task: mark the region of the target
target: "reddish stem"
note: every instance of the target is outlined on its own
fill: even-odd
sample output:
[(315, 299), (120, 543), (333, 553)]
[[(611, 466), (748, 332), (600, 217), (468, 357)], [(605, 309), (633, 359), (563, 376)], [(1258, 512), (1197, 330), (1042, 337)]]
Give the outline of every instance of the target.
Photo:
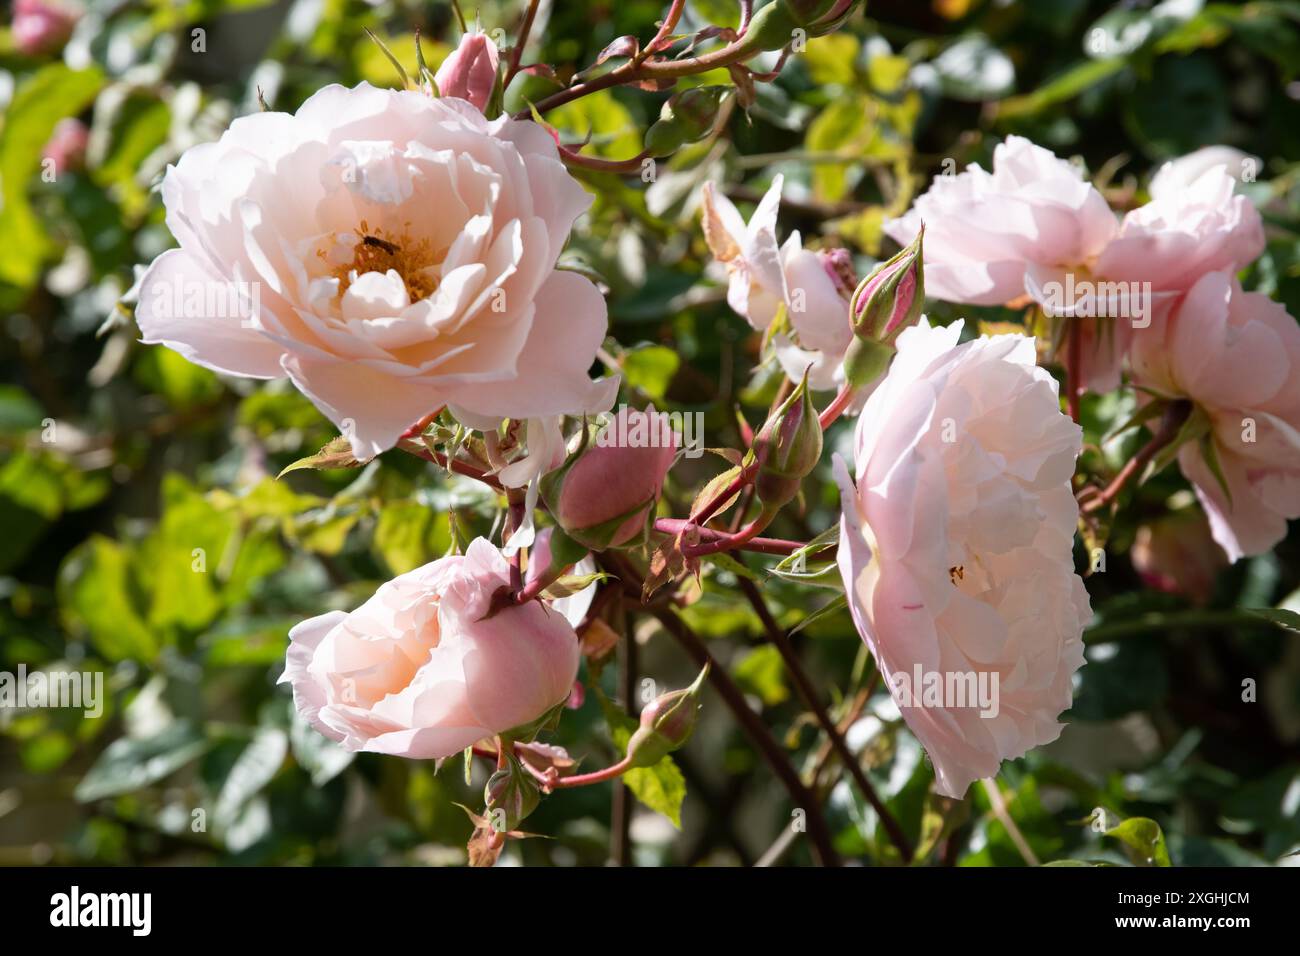
[(841, 389), (833, 400), (819, 415), (819, 425), (823, 431), (840, 416), (845, 409), (851, 404), (855, 391), (846, 383)]
[[(703, 542), (713, 542), (724, 540), (734, 543), (734, 536), (723, 531), (701, 526), (690, 520), (669, 518), (660, 518), (655, 521), (654, 530), (674, 537), (688, 528), (694, 528)], [(788, 555), (806, 547), (806, 543), (793, 540), (754, 537), (746, 541), (740, 549), (756, 553), (779, 555)]]

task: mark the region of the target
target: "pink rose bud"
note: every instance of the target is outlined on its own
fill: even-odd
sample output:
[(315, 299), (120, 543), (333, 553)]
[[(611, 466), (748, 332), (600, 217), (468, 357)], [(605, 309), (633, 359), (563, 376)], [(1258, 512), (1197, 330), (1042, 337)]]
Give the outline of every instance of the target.
[(67, 170), (80, 167), (84, 160), (89, 137), (86, 125), (76, 118), (65, 118), (57, 124), (50, 139), (42, 150), (42, 158), (51, 161), (56, 175)]
[(45, 0), (15, 0), (11, 31), (15, 48), (24, 55), (35, 56), (60, 48), (70, 35), (80, 13), (75, 9)]
[(797, 496), (803, 479), (813, 470), (821, 456), (823, 440), (817, 410), (813, 404), (806, 376), (786, 400), (769, 418), (754, 440), (753, 447), (759, 471), (754, 488), (766, 508), (777, 509)]
[[(512, 753), (506, 753), (506, 765), (492, 774), (485, 787), (484, 797), (489, 823), (500, 822), (499, 832), (515, 830), (522, 821), (534, 811), (540, 802), (540, 795), (537, 785)], [(494, 822), (494, 811), (501, 811), (501, 815)]]
[(645, 412), (623, 407), (598, 435), (558, 470), (543, 478), (542, 494), (554, 517), (570, 538), (595, 551), (623, 545), (638, 537), (657, 501), (665, 477), (674, 460), (679, 440), (665, 414), (656, 411), (652, 404)]
[(1165, 592), (1185, 595), (1197, 604), (1206, 604), (1212, 595), (1218, 572), (1227, 566), (1226, 555), (1213, 539), (1208, 521), (1199, 509), (1186, 509), (1139, 526), (1130, 553), (1132, 562), (1143, 582), (1148, 586)]
[(895, 256), (878, 266), (858, 286), (851, 299), (849, 313), (855, 336), (846, 354), (844, 365), (847, 381), (858, 387), (870, 385), (884, 373), (894, 352), (894, 343), (902, 332), (919, 321), (924, 303), (924, 271), (922, 246), (924, 231), (923, 224), (914, 239)]
[(499, 57), (498, 49), (485, 33), (471, 33), (462, 37), (459, 46), (442, 63), (436, 73), (435, 78), (440, 96), (461, 98), (469, 102), (481, 111), (486, 111), (496, 88)]
[(694, 730), (700, 707), (700, 693), (709, 669), (707, 663), (694, 682), (687, 688), (663, 694), (646, 707), (640, 715), (640, 725), (630, 738), (627, 747), (627, 754), (633, 767), (649, 767), (659, 762), (664, 756), (684, 745)]

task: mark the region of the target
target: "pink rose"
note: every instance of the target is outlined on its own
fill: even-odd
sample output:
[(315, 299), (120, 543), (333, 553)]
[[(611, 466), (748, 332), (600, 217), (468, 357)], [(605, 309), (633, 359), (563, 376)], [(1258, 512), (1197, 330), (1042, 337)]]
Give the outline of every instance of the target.
[(55, 50), (67, 40), (80, 16), (80, 11), (65, 5), (44, 0), (15, 0), (11, 31), (15, 48), (24, 55), (35, 56)]
[(1026, 269), (1035, 265), (1047, 268), (1085, 266), (1103, 249), (1117, 229), (1116, 218), (1099, 192), (1083, 179), (1080, 169), (1022, 137), (1010, 136), (994, 150), (991, 174), (974, 163), (958, 175), (936, 175), (929, 190), (918, 198), (905, 216), (885, 222), (884, 231), (902, 245), (909, 244), (925, 223), (924, 258), (926, 290), (931, 297), (958, 303), (996, 305), (1020, 298), (1026, 291)]
[[(856, 485), (839, 457), (834, 461), (843, 504), (838, 561), (854, 622), (909, 724), (931, 756), (940, 793), (960, 797), (973, 780), (995, 776), (1002, 760), (1016, 757), (1059, 736), (1058, 715), (1071, 705), (1071, 674), (1083, 663), (1082, 631), (1090, 616), (1088, 596), (1073, 567), (1072, 544), (1078, 509), (1069, 484), (1081, 446), (1081, 429), (1060, 412), (1056, 382), (1035, 363), (1034, 339), (1012, 334), (957, 344), (962, 324), (932, 329), (924, 319), (901, 334), (891, 369), (866, 403), (855, 432)], [(929, 680), (964, 686), (970, 695), (927, 700), (922, 688)], [(979, 703), (977, 686), (992, 692)]]
[(574, 461), (543, 479), (543, 493), (558, 524), (576, 541), (596, 550), (626, 544), (638, 535), (657, 502), (666, 475), (675, 460), (679, 438), (664, 413), (656, 412), (652, 404), (644, 412), (622, 406)]
[(66, 118), (59, 121), (42, 152), (42, 158), (51, 161), (56, 175), (83, 164), (89, 140), (89, 132), (84, 123), (75, 118)]
[(435, 80), (441, 97), (457, 97), (468, 101), (480, 111), (485, 110), (491, 98), (497, 79), (499, 56), (496, 46), (485, 33), (472, 33), (463, 36), (458, 47), (447, 56), (435, 74)]
[(325, 87), (292, 114), (265, 112), (236, 120), (217, 142), (193, 147), (165, 174), (162, 189), (168, 226), (181, 245), (157, 258), (141, 281), (136, 317), (146, 343), (162, 343), (214, 371), (259, 378), (288, 377), (351, 438), (355, 456), (366, 459), (390, 447), (410, 424), (442, 404), (479, 421), (597, 412), (612, 404), (617, 380), (591, 381), (586, 374), (606, 331), (606, 304), (589, 279), (554, 267), (574, 221), (592, 200), (561, 164), (552, 138), (537, 124), (501, 118), (490, 122), (460, 99), (437, 100), (413, 91), (379, 90), (364, 84), (352, 89)]
[[(1244, 292), (1235, 278), (1225, 273), (1209, 273), (1194, 285), (1167, 321), (1134, 335), (1133, 366), (1136, 382), (1163, 397), (1191, 399), (1209, 420), (1208, 447), (1199, 441), (1190, 441), (1179, 450), (1178, 461), (1206, 510), (1214, 538), (1232, 561), (1268, 550), (1286, 535), (1287, 519), (1300, 517), (1300, 381), (1300, 327), (1281, 305), (1261, 294)], [(1231, 496), (1226, 494), (1205, 455), (1210, 446)]]
[(1204, 147), (1184, 156), (1164, 163), (1157, 171), (1149, 183), (1149, 192), (1153, 198), (1169, 195), (1176, 190), (1189, 186), (1212, 168), (1221, 167), (1239, 183), (1255, 181), (1262, 168), (1262, 160), (1234, 147), (1222, 145)]
[(350, 751), (368, 751), (425, 760), (455, 755), (482, 739), (531, 723), (568, 699), (579, 665), (579, 639), (563, 615), (538, 601), (508, 607), (485, 619), (494, 591), (509, 585), (509, 568), (503, 556), (485, 539), (475, 539), (465, 554), (443, 558), (384, 583), (370, 599), (350, 613), (334, 610), (293, 627), (282, 683), (291, 682), (296, 709), (318, 730)]
[(1127, 213), (1118, 233), (1097, 259), (1095, 273), (1112, 281), (1150, 282), (1153, 290), (1183, 293), (1207, 272), (1240, 270), (1260, 255), (1265, 244), (1261, 215), (1247, 198), (1234, 194), (1236, 181), (1224, 165), (1213, 165), (1187, 184), (1172, 178), (1152, 183), (1152, 201)]
[(705, 238), (716, 260), (726, 267), (728, 278), (728, 304), (757, 330), (766, 330), (783, 309), (790, 328), (773, 336), (775, 353), (786, 374), (797, 382), (808, 368), (810, 387), (819, 390), (836, 389), (844, 382), (840, 367), (853, 333), (848, 317), (848, 289), (837, 279), (838, 265), (834, 254), (804, 250), (799, 232), (792, 233), (783, 244), (778, 245), (776, 223), (784, 177), (777, 175), (747, 225), (734, 205), (709, 182), (704, 185), (703, 218)]

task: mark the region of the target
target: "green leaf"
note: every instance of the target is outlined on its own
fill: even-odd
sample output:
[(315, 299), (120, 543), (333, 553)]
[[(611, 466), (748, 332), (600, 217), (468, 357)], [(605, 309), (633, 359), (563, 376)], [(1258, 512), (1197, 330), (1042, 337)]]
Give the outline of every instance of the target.
[(1111, 77), (1127, 67), (1127, 61), (1122, 58), (1117, 57), (1101, 60), (1091, 60), (1082, 62), (1040, 86), (1034, 92), (1002, 100), (997, 106), (998, 119), (1017, 119), (1037, 114), (1051, 107), (1074, 98), (1093, 86)]
[(183, 410), (211, 402), (221, 394), (222, 386), (214, 372), (192, 363), (176, 352), (161, 345), (144, 350), (136, 364), (134, 371), (136, 380), (144, 387), (165, 397), (174, 408)]
[(209, 743), (194, 725), (184, 720), (169, 724), (161, 733), (142, 739), (122, 738), (110, 744), (76, 787), (74, 793), (77, 800), (84, 803), (138, 790), (162, 779), (199, 757), (208, 749)]
[(1125, 845), (1126, 853), (1135, 865), (1169, 867), (1171, 863), (1164, 836), (1158, 824), (1149, 818), (1136, 817), (1125, 820), (1117, 826), (1105, 831), (1104, 835), (1118, 839)]
[(43, 67), (20, 86), (4, 113), (3, 125), (0, 129), (0, 234), (3, 238), (5, 253), (0, 258), (0, 282), (25, 290), (35, 286), (43, 262), (52, 254), (52, 244), (31, 206), (27, 194), (28, 186), (40, 167), (42, 150), (60, 120), (78, 113), (95, 97), (103, 83), (103, 75), (97, 68), (75, 71), (60, 62)]
[(741, 688), (759, 697), (766, 706), (775, 706), (789, 699), (790, 693), (785, 681), (785, 668), (779, 651), (771, 645), (764, 645), (748, 651), (732, 669), (733, 678)]
[(23, 389), (15, 385), (0, 385), (0, 433), (19, 433), (39, 428), (44, 418), (44, 414), (40, 404)]
[(1281, 627), (1294, 632), (1300, 633), (1300, 613), (1282, 608), (1246, 608), (1242, 610), (1246, 613), (1271, 622)]
[(686, 784), (682, 773), (670, 756), (666, 756), (651, 767), (634, 769), (623, 775), (624, 782), (641, 803), (667, 817), (677, 829), (681, 828), (681, 807), (686, 794)]
[(129, 554), (113, 540), (97, 535), (93, 535), (66, 556), (59, 572), (58, 597), (61, 615), (65, 624), (73, 634), (87, 636), (99, 652), (110, 661), (129, 659), (144, 661), (152, 660), (158, 652), (159, 642), (153, 631), (146, 626), (133, 598), (130, 570), (131, 564)]
[(442, 514), (418, 502), (400, 501), (386, 504), (380, 514), (373, 540), (373, 549), (393, 574), (400, 574), (414, 569), (446, 553), (450, 545), (450, 533)]
[(309, 773), (314, 786), (321, 787), (344, 771), (354, 760), (355, 754), (346, 750), (335, 741), (322, 735), (295, 711), (289, 737), (294, 760)]
[(232, 765), (220, 789), (213, 812), (214, 824), (222, 831), (237, 821), (246, 804), (273, 778), (287, 755), (289, 742), (286, 732), (275, 727), (260, 727)]
[[(806, 139), (806, 148), (812, 153), (833, 153), (845, 155), (861, 155), (871, 138), (872, 127), (869, 118), (869, 105), (862, 94), (853, 94), (832, 100), (810, 123)], [(814, 164), (812, 168), (812, 177), (814, 192), (819, 200), (832, 202), (844, 199), (851, 185), (849, 175), (850, 165), (842, 162)]]
[(276, 478), (282, 478), (285, 474), (302, 469), (330, 469), (355, 468), (365, 463), (353, 458), (350, 440), (342, 435), (332, 439), (315, 454), (297, 460), (284, 468)]
[(680, 356), (671, 349), (656, 345), (642, 345), (629, 350), (622, 355), (620, 364), (626, 383), (631, 387), (638, 389), (654, 401), (662, 401), (680, 365)]

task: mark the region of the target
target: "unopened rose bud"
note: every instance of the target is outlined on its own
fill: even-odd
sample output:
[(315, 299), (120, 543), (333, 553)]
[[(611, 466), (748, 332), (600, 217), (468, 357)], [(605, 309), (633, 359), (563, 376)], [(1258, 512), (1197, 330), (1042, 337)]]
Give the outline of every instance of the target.
[(730, 88), (720, 86), (692, 87), (672, 96), (662, 107), (660, 117), (647, 131), (644, 142), (648, 151), (656, 157), (669, 155), (686, 144), (697, 142), (707, 136), (713, 129), (722, 99)]
[(81, 166), (84, 160), (89, 138), (89, 133), (84, 123), (75, 118), (65, 118), (56, 125), (52, 135), (42, 151), (42, 158), (51, 161), (56, 175)]
[(447, 56), (434, 76), (440, 96), (461, 98), (469, 102), (481, 111), (486, 112), (496, 90), (498, 75), (499, 53), (494, 43), (484, 33), (471, 33), (463, 36), (457, 49)]
[(655, 506), (666, 475), (675, 458), (679, 439), (666, 417), (651, 406), (645, 412), (623, 407), (601, 432), (562, 467), (543, 478), (541, 493), (557, 522), (570, 538), (593, 551), (626, 545), (638, 537)]
[(659, 762), (665, 756), (685, 744), (693, 731), (698, 717), (700, 692), (709, 669), (707, 664), (690, 687), (660, 695), (644, 709), (640, 716), (640, 725), (630, 738), (626, 748), (632, 767), (649, 767)]
[[(531, 814), (540, 803), (540, 794), (537, 786), (513, 754), (507, 754), (506, 765), (493, 773), (486, 784), (484, 793), (487, 820), (500, 832), (515, 830), (521, 821)], [(495, 811), (503, 811), (503, 816), (498, 815)]]
[(844, 365), (847, 380), (856, 387), (868, 386), (883, 374), (893, 354), (895, 341), (902, 332), (920, 319), (924, 302), (923, 225), (914, 240), (892, 258), (881, 264), (859, 284), (851, 299), (849, 314), (855, 337), (846, 353)]
[(28, 56), (35, 56), (58, 49), (67, 40), (80, 16), (80, 11), (68, 5), (47, 0), (15, 0), (11, 30), (14, 46), (21, 53)]
[(1228, 564), (1226, 556), (1213, 539), (1207, 519), (1199, 509), (1185, 509), (1140, 526), (1130, 551), (1133, 566), (1147, 586), (1166, 592), (1184, 595), (1197, 604), (1207, 604), (1212, 596), (1217, 575)]
[(857, 0), (782, 0), (788, 8), (799, 26), (816, 28), (812, 35), (821, 35), (839, 27), (851, 13), (857, 4)]
[(807, 383), (806, 371), (805, 377), (786, 400), (769, 418), (754, 440), (753, 447), (759, 470), (754, 487), (761, 502), (768, 508), (779, 508), (797, 496), (802, 481), (813, 469), (820, 459), (822, 450), (822, 431)]

